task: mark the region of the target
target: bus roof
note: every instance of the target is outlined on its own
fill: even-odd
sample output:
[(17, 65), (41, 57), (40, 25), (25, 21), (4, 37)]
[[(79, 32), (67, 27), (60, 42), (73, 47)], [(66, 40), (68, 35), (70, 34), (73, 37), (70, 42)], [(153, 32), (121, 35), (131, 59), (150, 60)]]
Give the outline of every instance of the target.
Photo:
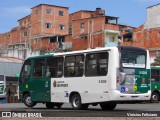
[(108, 51), (112, 49), (119, 49), (127, 51), (128, 50), (134, 50), (141, 51), (145, 51), (145, 49), (140, 48), (136, 47), (126, 46), (117, 46), (119, 47), (116, 46), (114, 47), (105, 47), (93, 49), (82, 50), (76, 51), (67, 52), (55, 53), (51, 53), (43, 55), (30, 57), (27, 59), (33, 59), (47, 57), (59, 56), (64, 55), (78, 54), (83, 53), (94, 52), (99, 51), (103, 51), (108, 50)]
[(33, 56), (26, 59), (33, 59), (46, 57), (50, 57), (64, 55), (68, 55), (75, 54), (84, 53), (98, 51), (108, 50), (112, 49), (116, 49), (118, 47), (111, 47), (107, 48), (101, 48), (91, 49), (76, 51), (67, 52), (55, 53), (51, 53), (43, 55), (35, 56)]
[(55, 55), (53, 54), (48, 54), (44, 55), (34, 56), (32, 56), (26, 59), (33, 59), (46, 57), (51, 57)]

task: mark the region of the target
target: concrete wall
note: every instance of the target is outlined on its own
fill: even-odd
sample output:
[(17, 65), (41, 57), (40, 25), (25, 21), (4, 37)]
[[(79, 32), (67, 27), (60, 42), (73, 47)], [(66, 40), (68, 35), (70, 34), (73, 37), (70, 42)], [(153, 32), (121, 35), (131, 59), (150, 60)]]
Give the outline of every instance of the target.
[(144, 25), (145, 30), (146, 29), (151, 28), (160, 27), (160, 4), (156, 4), (158, 5), (152, 6), (147, 8), (147, 20)]

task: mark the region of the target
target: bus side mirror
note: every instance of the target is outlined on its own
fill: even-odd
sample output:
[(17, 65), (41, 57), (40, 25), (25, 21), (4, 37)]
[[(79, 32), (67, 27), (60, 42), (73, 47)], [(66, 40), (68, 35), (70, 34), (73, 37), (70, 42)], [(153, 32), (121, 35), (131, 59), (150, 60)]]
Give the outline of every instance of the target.
[(21, 76), (17, 73), (16, 75), (15, 73), (15, 77), (18, 78)]
[(120, 83), (121, 85), (125, 83), (126, 77), (126, 73), (122, 72), (121, 71), (119, 76), (120, 80)]

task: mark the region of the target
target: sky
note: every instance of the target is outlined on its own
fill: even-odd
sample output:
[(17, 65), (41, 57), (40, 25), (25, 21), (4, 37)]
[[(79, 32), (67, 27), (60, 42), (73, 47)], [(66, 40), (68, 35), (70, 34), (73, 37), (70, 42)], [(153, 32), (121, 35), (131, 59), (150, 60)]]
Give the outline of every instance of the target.
[(112, 16), (119, 17), (119, 23), (135, 27), (139, 27), (141, 25), (145, 23), (147, 15), (147, 7), (155, 5), (160, 3), (160, 0), (1, 0), (0, 7), (0, 34), (3, 33), (8, 32), (13, 28), (17, 26), (18, 26), (18, 20), (30, 14), (31, 14), (31, 8), (40, 4), (48, 4), (60, 6), (69, 7), (69, 13), (72, 13), (81, 10), (92, 10), (92, 11), (99, 7), (105, 10), (107, 16)]

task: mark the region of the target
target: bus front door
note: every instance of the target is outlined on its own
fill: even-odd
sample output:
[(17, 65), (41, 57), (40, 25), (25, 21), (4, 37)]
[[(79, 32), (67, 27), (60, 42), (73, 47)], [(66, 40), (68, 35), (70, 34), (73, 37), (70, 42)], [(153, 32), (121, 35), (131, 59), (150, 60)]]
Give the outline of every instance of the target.
[(50, 79), (52, 78), (46, 77), (42, 78), (34, 78), (31, 80), (31, 84), (30, 85), (32, 89), (31, 91), (31, 95), (32, 101), (41, 102), (49, 102), (51, 101), (50, 90)]

